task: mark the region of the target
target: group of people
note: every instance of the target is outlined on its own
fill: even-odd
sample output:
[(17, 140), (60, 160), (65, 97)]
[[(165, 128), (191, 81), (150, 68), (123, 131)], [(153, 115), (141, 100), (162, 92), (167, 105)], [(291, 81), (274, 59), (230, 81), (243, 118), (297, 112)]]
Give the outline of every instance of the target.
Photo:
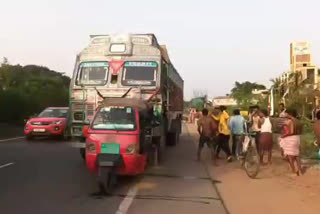
[(229, 141), (231, 133), (228, 125), (229, 115), (226, 111), (226, 107), (222, 106), (218, 109), (216, 107), (210, 115), (208, 109), (202, 109), (202, 115), (197, 122), (198, 127), (198, 131), (200, 136), (197, 155), (197, 159), (200, 160), (201, 152), (205, 144), (211, 149), (213, 161), (216, 166), (216, 157), (218, 157), (221, 149), (226, 153), (227, 161), (232, 161), (232, 156), (229, 145)]
[[(242, 146), (246, 132), (255, 133), (255, 142), (260, 159), (261, 164), (271, 164), (272, 162), (273, 134), (273, 126), (267, 110), (261, 109), (257, 106), (254, 106), (249, 109), (248, 121), (240, 113), (240, 109), (235, 109), (231, 118), (226, 110), (226, 106), (220, 106), (219, 108), (215, 108), (210, 114), (207, 109), (203, 109), (202, 114), (197, 123), (200, 137), (197, 155), (197, 159), (200, 160), (201, 152), (205, 144), (211, 148), (213, 161), (216, 166), (216, 161), (219, 157), (220, 150), (224, 151), (229, 162), (233, 160), (233, 158), (241, 157), (242, 153)], [(302, 127), (297, 119), (297, 114), (295, 110), (291, 109), (285, 109), (284, 105), (280, 103), (280, 110), (279, 115), (282, 119), (280, 124), (282, 132), (278, 140), (282, 153), (284, 159), (288, 161), (292, 171), (297, 175), (302, 174), (300, 156), (300, 136), (302, 132)], [(318, 131), (319, 147), (320, 145), (320, 110), (319, 113)], [(230, 151), (229, 140), (232, 139), (232, 145)], [(267, 153), (267, 162), (264, 163), (264, 157)]]

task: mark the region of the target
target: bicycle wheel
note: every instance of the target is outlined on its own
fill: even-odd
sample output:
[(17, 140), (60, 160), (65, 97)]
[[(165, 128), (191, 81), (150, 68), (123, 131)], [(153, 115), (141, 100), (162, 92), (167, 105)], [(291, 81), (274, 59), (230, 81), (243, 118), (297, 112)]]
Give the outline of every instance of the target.
[(260, 167), (260, 159), (257, 151), (255, 147), (251, 146), (249, 146), (246, 153), (244, 161), (244, 167), (247, 174), (250, 178), (255, 178), (257, 175), (259, 171)]

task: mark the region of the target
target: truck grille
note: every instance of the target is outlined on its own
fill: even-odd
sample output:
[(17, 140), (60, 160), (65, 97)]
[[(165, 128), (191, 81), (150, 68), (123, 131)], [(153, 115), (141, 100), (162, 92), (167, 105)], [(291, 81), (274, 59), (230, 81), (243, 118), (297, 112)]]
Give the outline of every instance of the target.
[(84, 105), (80, 103), (74, 103), (72, 107), (73, 111), (83, 111), (84, 107)]
[[(73, 116), (74, 120), (83, 120), (84, 117), (82, 116), (92, 117), (94, 115), (95, 109), (95, 105), (93, 103), (89, 103), (84, 106), (82, 103), (73, 103), (72, 108), (73, 112), (74, 112)], [(86, 115), (83, 115), (84, 114)]]

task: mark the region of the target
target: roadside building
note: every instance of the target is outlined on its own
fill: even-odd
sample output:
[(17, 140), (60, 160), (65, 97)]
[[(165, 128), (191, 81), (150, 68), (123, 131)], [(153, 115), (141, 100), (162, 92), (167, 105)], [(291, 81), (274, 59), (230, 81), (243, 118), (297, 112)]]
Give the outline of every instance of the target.
[(309, 110), (320, 104), (320, 86), (319, 82), (320, 78), (320, 71), (318, 67), (313, 64), (313, 59), (310, 47), (311, 47), (310, 42), (306, 41), (295, 41), (290, 43), (290, 70), (284, 73), (278, 78), (279, 80), (278, 91), (281, 98), (280, 102), (287, 103), (289, 100), (290, 94), (299, 89), (299, 95), (304, 97), (304, 105), (303, 109), (307, 110), (306, 114), (308, 114)]
[(216, 97), (212, 99), (212, 106), (214, 107), (221, 106), (234, 107), (238, 105), (236, 100), (234, 98), (227, 96), (218, 96), (220, 97)]

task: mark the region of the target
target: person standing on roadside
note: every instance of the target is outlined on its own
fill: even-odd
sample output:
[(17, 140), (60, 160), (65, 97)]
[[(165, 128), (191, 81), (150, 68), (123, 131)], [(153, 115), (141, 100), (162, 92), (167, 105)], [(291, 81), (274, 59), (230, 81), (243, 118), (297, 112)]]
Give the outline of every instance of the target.
[(217, 107), (215, 107), (212, 112), (211, 116), (218, 126), (220, 120), (219, 116), (220, 118), (220, 109)]
[[(287, 116), (286, 109), (284, 103), (280, 103), (279, 106), (279, 118), (278, 127), (281, 131), (282, 134), (284, 134), (284, 129), (287, 118)], [(284, 159), (284, 152), (282, 148), (280, 147), (281, 153), (281, 155)]]
[(256, 147), (259, 154), (260, 149), (259, 144), (259, 140), (261, 128), (260, 123), (260, 114), (259, 107), (257, 106), (255, 106), (252, 114), (251, 125), (252, 123), (251, 129), (254, 134), (255, 132), (255, 139)]
[[(228, 125), (229, 115), (226, 111), (226, 107), (224, 106), (220, 106), (220, 111), (221, 111), (220, 115), (219, 126), (219, 144), (220, 148), (224, 151), (227, 156), (228, 163), (232, 161), (232, 158), (229, 145), (230, 135), (230, 131)], [(218, 150), (217, 153), (219, 152)]]
[(313, 121), (317, 120), (317, 114), (320, 110), (320, 105), (318, 105), (313, 109), (312, 114), (312, 119)]
[[(284, 150), (284, 154), (287, 158), (292, 172), (298, 176), (302, 174), (302, 170), (300, 156), (300, 136), (302, 133), (302, 127), (300, 123), (296, 118), (297, 114), (296, 110), (292, 109), (291, 110), (287, 110), (287, 115), (286, 117), (287, 119), (284, 126), (284, 132), (282, 136), (280, 138), (280, 147)], [(295, 169), (295, 162), (297, 166), (297, 169)]]
[(240, 111), (239, 109), (235, 109), (233, 112), (234, 116), (230, 118), (229, 125), (232, 136), (232, 155), (235, 156), (239, 156), (242, 150), (242, 143), (244, 139), (244, 134), (245, 120), (241, 114), (240, 116)]
[(318, 147), (320, 150), (320, 112), (319, 110), (316, 114), (316, 121), (314, 123), (313, 128), (314, 134), (316, 138), (316, 142), (315, 143)]
[(260, 161), (263, 165), (263, 161), (264, 153), (267, 152), (268, 152), (268, 164), (270, 164), (271, 166), (272, 160), (271, 162), (272, 156), (273, 139), (272, 130), (272, 126), (268, 113), (268, 111), (264, 109), (262, 109), (260, 113), (261, 127), (261, 131), (259, 139), (259, 146), (260, 152), (259, 150), (260, 157)]
[(279, 116), (281, 118), (285, 118), (287, 113), (286, 114), (286, 109), (284, 103), (280, 103), (279, 106), (279, 111), (280, 109)]
[(210, 148), (214, 165), (216, 165), (215, 151), (216, 143), (216, 134), (218, 130), (218, 126), (212, 118), (213, 117), (208, 116), (208, 110), (203, 108), (202, 113), (202, 117), (198, 120), (197, 125), (198, 123), (198, 132), (200, 136), (197, 154), (197, 160), (200, 161), (201, 152), (204, 146), (204, 144), (207, 144), (208, 148)]
[[(211, 116), (217, 125), (217, 127), (219, 127), (220, 117), (220, 109), (219, 107), (215, 107), (212, 112), (210, 116)], [(216, 154), (215, 152), (216, 156), (216, 159), (220, 159), (219, 158), (217, 155), (221, 149), (218, 142), (217, 142), (216, 151), (215, 150)], [(216, 136), (220, 135), (219, 134), (219, 133), (217, 130)], [(218, 137), (217, 140), (218, 141)]]

